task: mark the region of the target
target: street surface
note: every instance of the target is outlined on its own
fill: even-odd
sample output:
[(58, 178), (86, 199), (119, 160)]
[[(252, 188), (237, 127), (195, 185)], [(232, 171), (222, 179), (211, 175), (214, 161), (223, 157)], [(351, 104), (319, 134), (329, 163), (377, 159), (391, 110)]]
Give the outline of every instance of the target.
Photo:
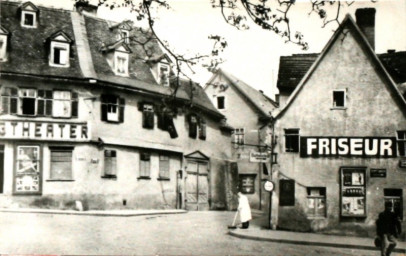
[(380, 255), (378, 251), (359, 250), (287, 244), (241, 239), (227, 235), (227, 226), (231, 224), (235, 212), (190, 212), (186, 214), (130, 217), (104, 217), (25, 213), (8, 213), (0, 212), (0, 254), (49, 254), (92, 255), (272, 255), (294, 255), (309, 255), (313, 256), (322, 255), (334, 256), (357, 255)]

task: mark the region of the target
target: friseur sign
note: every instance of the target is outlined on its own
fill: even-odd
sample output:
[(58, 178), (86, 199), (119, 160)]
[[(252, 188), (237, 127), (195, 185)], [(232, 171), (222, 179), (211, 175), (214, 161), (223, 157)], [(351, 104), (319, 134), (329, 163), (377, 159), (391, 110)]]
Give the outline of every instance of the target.
[(396, 138), (394, 137), (300, 137), (300, 157), (337, 157), (341, 156), (346, 157), (384, 157), (386, 158), (397, 157)]
[(89, 140), (89, 132), (88, 127), (86, 122), (58, 122), (36, 121), (7, 120), (6, 120), (0, 120), (0, 138), (7, 139), (25, 139), (44, 140), (85, 141)]

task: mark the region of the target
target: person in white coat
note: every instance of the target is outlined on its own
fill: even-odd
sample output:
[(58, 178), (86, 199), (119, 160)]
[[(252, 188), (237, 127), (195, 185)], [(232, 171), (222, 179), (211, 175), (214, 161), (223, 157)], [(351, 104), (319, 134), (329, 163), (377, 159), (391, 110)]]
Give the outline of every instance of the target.
[(238, 210), (239, 214), (241, 223), (242, 223), (242, 227), (243, 229), (247, 229), (249, 226), (249, 221), (252, 219), (250, 206), (249, 203), (248, 198), (240, 192), (238, 192), (238, 203), (239, 201)]

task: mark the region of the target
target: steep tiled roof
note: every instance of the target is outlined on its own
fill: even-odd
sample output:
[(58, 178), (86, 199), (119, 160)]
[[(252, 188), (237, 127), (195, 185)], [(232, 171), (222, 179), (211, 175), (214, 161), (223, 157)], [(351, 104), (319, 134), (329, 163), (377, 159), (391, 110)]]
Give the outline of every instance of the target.
[(274, 101), (261, 92), (253, 88), (252, 87), (233, 75), (221, 69), (217, 70), (217, 74), (223, 74), (240, 93), (259, 111), (261, 115), (266, 116), (270, 116), (270, 112), (277, 108), (278, 104)]
[[(277, 86), (280, 91), (286, 91), (290, 92), (294, 90), (311, 66), (317, 58), (319, 54), (294, 54), (291, 56), (281, 56), (280, 59), (278, 79)], [(406, 50), (401, 52), (395, 52), (380, 54), (377, 55), (380, 60), (397, 85), (398, 84), (406, 82)]]
[[(0, 62), (0, 72), (27, 75), (73, 79), (81, 79), (85, 80), (94, 79), (105, 85), (129, 88), (138, 91), (156, 95), (171, 95), (172, 91), (170, 88), (158, 85), (152, 73), (151, 68), (154, 63), (148, 60), (155, 60), (165, 55), (155, 41), (150, 41), (144, 46), (153, 55), (148, 58), (140, 45), (132, 42), (127, 45), (131, 51), (129, 61), (129, 77), (116, 76), (107, 61), (106, 55), (100, 50), (104, 47), (113, 45), (117, 43), (118, 28), (117, 23), (89, 15), (83, 14), (83, 22), (75, 22), (81, 26), (83, 35), (88, 36), (84, 39), (74, 37), (78, 29), (72, 25), (73, 19), (71, 11), (43, 7), (39, 5), (39, 20), (37, 28), (23, 28), (20, 24), (20, 19), (17, 14), (20, 3), (1, 0), (1, 26), (9, 32), (8, 57), (7, 62)], [(48, 62), (49, 48), (46, 44), (48, 38), (58, 31), (65, 33), (72, 41), (70, 64), (69, 68), (51, 67)], [(213, 105), (201, 87), (193, 84), (193, 104), (219, 117), (224, 117)], [(79, 43), (88, 45), (91, 61), (87, 61), (85, 65), (90, 65), (94, 71), (84, 75), (82, 60), (87, 57), (78, 56)], [(192, 98), (192, 90), (182, 82), (176, 96), (182, 100), (188, 100)], [(145, 41), (148, 33), (137, 28), (132, 28), (129, 35), (139, 42)]]
[(70, 12), (62, 10), (39, 7), (39, 20), (37, 28), (25, 28), (21, 27), (17, 11), (20, 3), (1, 1), (1, 25), (10, 32), (8, 52), (8, 61), (0, 63), (0, 70), (3, 72), (21, 73), (47, 76), (72, 77), (79, 78), (83, 76), (79, 65), (76, 48), (74, 44), (72, 44), (70, 60), (70, 67), (66, 68), (53, 67), (48, 64), (48, 50), (45, 44), (46, 40), (57, 31), (62, 31), (68, 35), (70, 39), (75, 40), (72, 24), (70, 21)]

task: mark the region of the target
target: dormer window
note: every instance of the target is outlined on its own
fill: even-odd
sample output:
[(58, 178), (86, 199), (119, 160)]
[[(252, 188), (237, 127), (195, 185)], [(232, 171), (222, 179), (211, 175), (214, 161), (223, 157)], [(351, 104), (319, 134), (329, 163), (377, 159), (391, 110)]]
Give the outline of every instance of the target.
[(8, 44), (7, 46), (9, 32), (7, 30), (0, 26), (0, 62), (3, 62), (7, 60), (7, 50)]
[(160, 63), (159, 64), (159, 82), (160, 84), (165, 86), (169, 86), (169, 66), (168, 64)]
[(53, 34), (48, 40), (50, 41), (50, 45), (49, 64), (50, 66), (59, 67), (69, 67), (70, 65), (69, 59), (70, 53), (70, 45), (72, 41), (69, 37), (68, 35), (61, 31), (58, 32)]
[(128, 44), (130, 43), (130, 34), (128, 30), (124, 29), (123, 28), (120, 32), (120, 38), (125, 40), (123, 41)]
[(127, 44), (122, 41), (120, 41), (111, 45), (105, 46), (104, 44), (100, 50), (101, 50), (106, 58), (107, 62), (111, 68), (115, 75), (124, 76), (129, 76), (129, 62), (131, 50), (128, 46)]
[(20, 7), (21, 9), (21, 25), (22, 27), (31, 28), (35, 28), (37, 27), (38, 9), (35, 5), (30, 2), (26, 2)]

